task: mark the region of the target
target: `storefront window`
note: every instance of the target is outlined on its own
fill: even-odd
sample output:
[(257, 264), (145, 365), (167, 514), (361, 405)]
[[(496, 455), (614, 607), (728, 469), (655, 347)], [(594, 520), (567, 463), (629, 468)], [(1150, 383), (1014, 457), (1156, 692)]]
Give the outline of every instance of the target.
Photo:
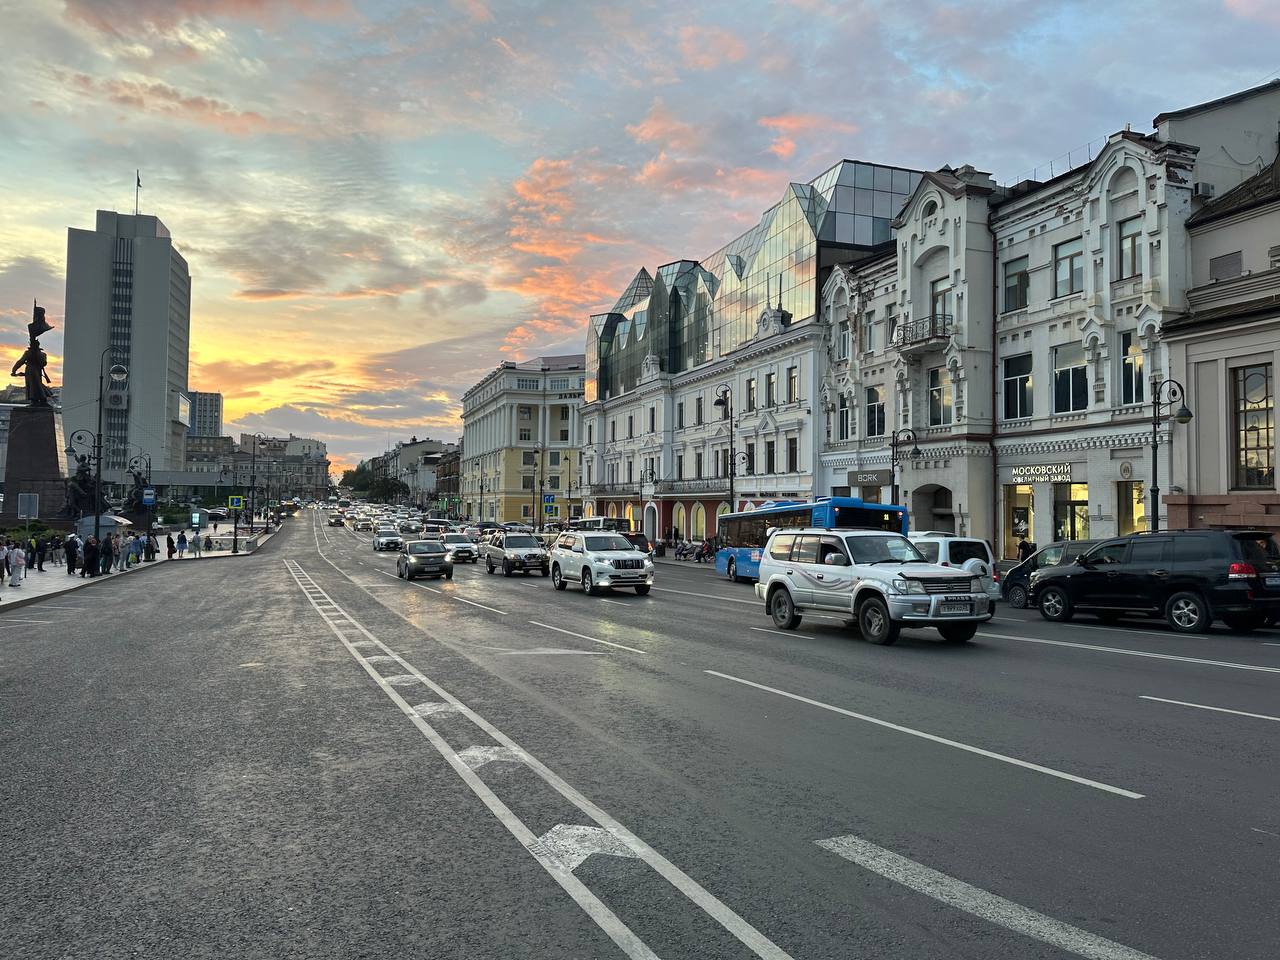
[(1148, 523), (1146, 513), (1146, 499), (1144, 482), (1139, 481), (1126, 481), (1117, 483), (1117, 510), (1118, 532), (1121, 536), (1137, 532), (1144, 532), (1148, 530)]
[(867, 503), (881, 503), (881, 487), (877, 486), (862, 486), (860, 492), (861, 499)]
[(1271, 363), (1237, 368), (1233, 372), (1234, 438), (1235, 456), (1233, 486), (1238, 489), (1273, 489), (1275, 485), (1274, 464), (1274, 399)]
[(1004, 486), (1004, 535), (1002, 543), (1002, 554), (1004, 559), (1017, 559), (1017, 543), (1024, 537), (1030, 542), (1032, 538), (1034, 526), (1033, 501), (1033, 487), (1028, 484), (1014, 484)]
[(1089, 539), (1089, 518), (1088, 485), (1083, 483), (1054, 483), (1054, 538), (1059, 541)]

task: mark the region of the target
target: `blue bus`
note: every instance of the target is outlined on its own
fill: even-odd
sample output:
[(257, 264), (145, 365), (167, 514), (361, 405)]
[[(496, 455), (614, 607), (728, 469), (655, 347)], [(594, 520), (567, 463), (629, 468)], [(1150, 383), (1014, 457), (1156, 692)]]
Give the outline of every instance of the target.
[(752, 511), (723, 515), (718, 522), (718, 550), (716, 556), (716, 571), (732, 580), (758, 580), (760, 558), (771, 528), (853, 528), (892, 531), (906, 535), (908, 528), (907, 509), (902, 506), (873, 503), (850, 497), (832, 497), (809, 501), (775, 502)]

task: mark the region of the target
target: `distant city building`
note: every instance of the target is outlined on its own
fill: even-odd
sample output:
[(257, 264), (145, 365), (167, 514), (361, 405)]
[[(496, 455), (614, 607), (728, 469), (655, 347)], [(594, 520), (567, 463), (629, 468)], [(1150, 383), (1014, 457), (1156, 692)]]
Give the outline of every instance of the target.
[(586, 382), (586, 357), (580, 354), (542, 357), (524, 362), (504, 362), (463, 395), (464, 429), (460, 487), (461, 514), (474, 519), (501, 521), (560, 522), (582, 513), (582, 474), (579, 432), (579, 410)]
[(188, 437), (194, 436), (215, 437), (222, 434), (223, 409), (223, 394), (215, 392), (190, 391), (188, 395), (191, 401), (191, 422), (188, 428)]
[(461, 505), (460, 494), (460, 469), (463, 452), (460, 444), (456, 449), (440, 454), (436, 467), (436, 494), (433, 511), (451, 519), (459, 518)]
[(103, 391), (104, 469), (119, 473), (134, 455), (149, 454), (155, 469), (181, 470), (185, 462), (184, 441), (191, 418), (188, 383), (191, 282), (188, 267), (164, 224), (156, 216), (123, 214), (99, 210), (94, 230), (68, 229), (64, 335), (64, 428), (68, 439), (76, 429), (96, 429), (100, 362), (108, 369), (114, 361), (129, 367), (128, 381), (116, 384), (107, 377)]

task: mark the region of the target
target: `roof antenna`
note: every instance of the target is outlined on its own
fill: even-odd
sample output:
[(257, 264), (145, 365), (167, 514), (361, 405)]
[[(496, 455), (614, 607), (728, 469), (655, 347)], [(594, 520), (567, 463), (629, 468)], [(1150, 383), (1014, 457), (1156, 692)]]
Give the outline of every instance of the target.
[(782, 309), (782, 275), (780, 272), (779, 277), (779, 298), (777, 308), (780, 312)]

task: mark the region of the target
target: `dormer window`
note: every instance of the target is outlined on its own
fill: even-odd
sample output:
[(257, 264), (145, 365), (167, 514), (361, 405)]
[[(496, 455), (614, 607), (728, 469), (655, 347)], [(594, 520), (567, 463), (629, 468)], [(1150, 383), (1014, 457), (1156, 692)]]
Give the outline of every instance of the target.
[(922, 211), (922, 216), (925, 218), (933, 217), (938, 212), (938, 203), (930, 198), (925, 204)]

